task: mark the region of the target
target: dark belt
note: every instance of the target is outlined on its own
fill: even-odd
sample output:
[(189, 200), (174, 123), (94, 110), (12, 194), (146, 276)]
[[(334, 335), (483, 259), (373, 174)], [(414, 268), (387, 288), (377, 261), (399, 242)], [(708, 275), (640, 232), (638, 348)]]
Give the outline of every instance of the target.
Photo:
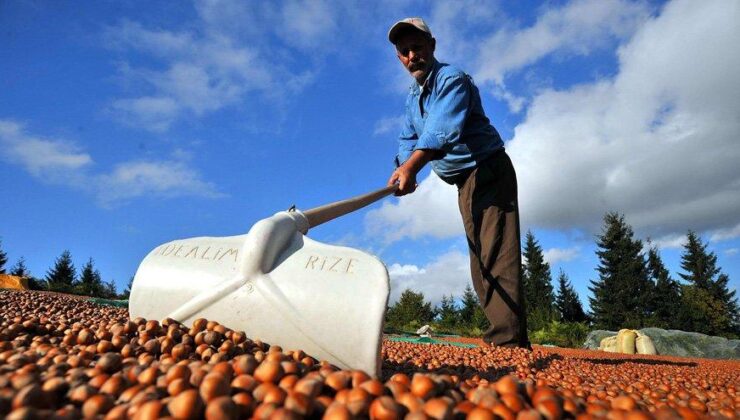
[(474, 170), (491, 161), (495, 159), (499, 156), (504, 153), (504, 148), (502, 147), (491, 154), (479, 162), (477, 162), (475, 166), (466, 169), (461, 173), (452, 177), (444, 179), (444, 181), (450, 184), (455, 185), (459, 188), (458, 189), (462, 188), (465, 183), (470, 175)]

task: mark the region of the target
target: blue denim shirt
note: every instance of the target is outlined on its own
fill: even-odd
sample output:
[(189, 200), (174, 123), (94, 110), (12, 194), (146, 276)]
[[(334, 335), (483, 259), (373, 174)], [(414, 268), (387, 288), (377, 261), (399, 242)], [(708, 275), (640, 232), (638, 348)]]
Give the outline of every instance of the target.
[(406, 117), (403, 129), (399, 137), (399, 151), (396, 164), (401, 164), (409, 158), (415, 149), (439, 150), (438, 156), (430, 163), (437, 176), (451, 184), (454, 178), (470, 170), (493, 153), (503, 148), (503, 143), (498, 132), (490, 123), (483, 110), (479, 92), (471, 77), (456, 67), (435, 61), (433, 68), (424, 84), (420, 86), (415, 82), (411, 87), (406, 102)]

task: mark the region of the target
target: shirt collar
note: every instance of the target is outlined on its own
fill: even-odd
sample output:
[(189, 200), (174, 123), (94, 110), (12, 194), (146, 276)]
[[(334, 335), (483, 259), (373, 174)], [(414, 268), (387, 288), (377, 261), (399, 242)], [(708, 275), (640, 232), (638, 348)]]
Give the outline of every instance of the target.
[(435, 59), (437, 58), (433, 58), (432, 68), (428, 75), (423, 84), (419, 85), (417, 83), (417, 86), (419, 86), (419, 91), (422, 92), (428, 87), (431, 82), (429, 80), (433, 79), (439, 67), (439, 62)]

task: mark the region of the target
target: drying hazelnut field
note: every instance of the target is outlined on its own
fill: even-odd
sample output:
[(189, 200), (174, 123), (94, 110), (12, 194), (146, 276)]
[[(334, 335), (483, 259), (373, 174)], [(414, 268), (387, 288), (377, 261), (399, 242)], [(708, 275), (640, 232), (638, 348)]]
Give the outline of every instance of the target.
[(204, 318), (186, 326), (170, 320), (129, 319), (126, 309), (98, 305), (79, 298), (40, 292), (1, 290), (0, 301), (0, 416), (8, 419), (59, 418), (144, 419), (165, 417), (222, 419), (239, 418), (289, 419), (294, 418), (446, 419), (463, 418), (481, 419), (606, 418), (610, 419), (717, 418), (740, 418), (740, 362), (663, 356), (632, 356), (592, 351), (534, 346), (534, 351), (489, 347), (474, 339), (462, 339), (480, 346), (471, 349), (450, 345), (420, 344), (384, 340), (382, 378), (372, 378), (362, 371), (341, 370), (298, 349), (283, 349)]

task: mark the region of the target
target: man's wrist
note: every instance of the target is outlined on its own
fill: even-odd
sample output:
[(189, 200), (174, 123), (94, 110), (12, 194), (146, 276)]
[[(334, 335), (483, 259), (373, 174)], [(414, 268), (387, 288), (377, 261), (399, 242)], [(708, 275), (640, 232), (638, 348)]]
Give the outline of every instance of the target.
[(408, 165), (408, 169), (415, 174), (419, 172), (426, 164), (434, 158), (438, 151), (430, 149), (418, 149), (413, 152), (411, 156), (404, 165)]

